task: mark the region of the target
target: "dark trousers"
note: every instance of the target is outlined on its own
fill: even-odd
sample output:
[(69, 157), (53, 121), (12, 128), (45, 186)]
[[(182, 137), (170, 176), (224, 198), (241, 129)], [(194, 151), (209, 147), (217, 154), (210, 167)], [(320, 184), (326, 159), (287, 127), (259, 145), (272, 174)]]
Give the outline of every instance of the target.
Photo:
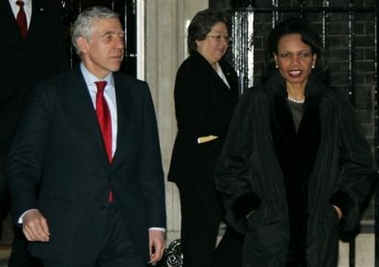
[(6, 156), (8, 152), (8, 146), (7, 146), (1, 142), (0, 143), (0, 204), (0, 238), (1, 238), (3, 231), (3, 223), (5, 220), (11, 209), (11, 200), (8, 188), (7, 187), (5, 172), (5, 168)]
[(28, 245), (29, 243), (25, 237), (20, 227), (15, 227), (14, 234), (14, 238), (12, 246), (12, 251), (8, 264), (9, 267), (43, 267), (41, 260), (31, 256), (31, 255), (28, 249)]
[(84, 264), (75, 264), (68, 262), (62, 262), (47, 260), (43, 260), (44, 267), (146, 267), (147, 262), (143, 262), (140, 256), (137, 252), (135, 245), (133, 245), (130, 238), (127, 233), (126, 227), (116, 204), (110, 204), (107, 208), (107, 223), (104, 230), (102, 251), (101, 249), (97, 259), (92, 262)]
[[(0, 185), (0, 220), (0, 240), (3, 233), (3, 224), (9, 213), (11, 209), (11, 202), (9, 192), (6, 186), (5, 181), (3, 185)], [(0, 178), (1, 180), (2, 178), (0, 176)], [(1, 176), (1, 172), (0, 175)]]
[(191, 181), (177, 183), (179, 189), (180, 195), (182, 219), (181, 224), (181, 239), (183, 254), (183, 267), (238, 267), (242, 266), (242, 258), (243, 236), (235, 232), (229, 227), (215, 250), (221, 220), (223, 214), (219, 199), (213, 181), (201, 182), (195, 182)]

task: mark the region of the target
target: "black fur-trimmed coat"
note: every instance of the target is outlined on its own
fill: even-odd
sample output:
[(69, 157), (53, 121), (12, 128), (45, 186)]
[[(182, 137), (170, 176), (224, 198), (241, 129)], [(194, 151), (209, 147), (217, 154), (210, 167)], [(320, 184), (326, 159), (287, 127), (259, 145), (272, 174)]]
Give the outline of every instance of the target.
[[(303, 106), (303, 116), (297, 133), (286, 97), (285, 82), (278, 72), (266, 83), (248, 90), (241, 99), (232, 120), (222, 154), (216, 167), (216, 185), (227, 210), (226, 219), (234, 228), (246, 234), (245, 241), (244, 266), (265, 267), (297, 266), (318, 267), (337, 267), (339, 230), (352, 230), (358, 225), (364, 206), (374, 186), (376, 173), (370, 148), (364, 137), (356, 120), (353, 108), (347, 98), (339, 90), (325, 86), (319, 79), (311, 74), (305, 90), (306, 100)], [(333, 205), (340, 207), (344, 216), (339, 220)]]

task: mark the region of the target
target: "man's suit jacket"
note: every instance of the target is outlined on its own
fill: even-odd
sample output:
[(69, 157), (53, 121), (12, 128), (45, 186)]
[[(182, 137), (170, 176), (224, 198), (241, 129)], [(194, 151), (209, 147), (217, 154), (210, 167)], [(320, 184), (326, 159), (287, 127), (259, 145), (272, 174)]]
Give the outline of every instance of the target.
[[(214, 168), (217, 160), (221, 153), (222, 147), (235, 106), (238, 100), (238, 81), (236, 73), (230, 64), (223, 59), (218, 62), (228, 82), (230, 89), (219, 76), (205, 58), (199, 52), (194, 52), (191, 56), (184, 61), (180, 67), (177, 73), (174, 92), (175, 96), (175, 107), (178, 130), (172, 154), (168, 180), (176, 182), (193, 180), (196, 181), (214, 180)], [(197, 137), (214, 135), (219, 137), (214, 140), (200, 144), (197, 141)]]
[[(101, 237), (107, 213), (105, 209), (109, 191), (113, 191), (115, 200), (124, 218), (130, 237), (138, 249), (143, 260), (148, 260), (148, 227), (165, 227), (165, 210), (164, 181), (155, 113), (149, 89), (146, 83), (120, 73), (114, 73), (118, 120), (118, 130), (117, 147), (112, 163), (108, 162), (94, 107), (79, 67), (69, 72), (61, 74), (43, 83), (32, 91), (31, 99), (16, 135), (9, 157), (8, 174), (10, 189), (15, 208), (16, 218), (29, 209), (38, 208), (47, 219), (51, 234), (49, 243), (35, 242), (31, 244), (32, 255), (45, 259), (77, 263), (94, 260), (101, 245)], [(41, 178), (41, 184), (38, 199), (35, 189)]]
[(0, 0), (0, 100), (0, 146), (9, 144), (16, 128), (23, 110), (29, 90), (37, 83), (63, 70), (68, 70), (67, 47), (63, 31), (61, 11), (53, 0), (32, 0), (32, 13), (28, 33), (25, 41), (23, 40), (13, 13), (8, 0)]

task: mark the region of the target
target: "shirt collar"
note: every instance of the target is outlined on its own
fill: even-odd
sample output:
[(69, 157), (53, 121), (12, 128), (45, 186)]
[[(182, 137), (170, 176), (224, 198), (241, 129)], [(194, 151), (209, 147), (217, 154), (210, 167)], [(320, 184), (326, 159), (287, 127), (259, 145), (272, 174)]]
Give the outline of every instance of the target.
[[(31, 9), (32, 4), (32, 0), (21, 0), (24, 2), (24, 6), (26, 7), (30, 7)], [(18, 0), (9, 0), (9, 2), (10, 4), (15, 6), (17, 5), (16, 2)]]
[[(96, 81), (99, 81), (99, 79), (91, 73), (88, 70), (82, 62), (80, 65), (80, 68), (86, 83), (88, 87), (90, 86), (94, 86)], [(110, 85), (114, 87), (114, 81), (112, 73), (110, 73), (103, 79), (100, 80), (107, 81), (107, 85)]]

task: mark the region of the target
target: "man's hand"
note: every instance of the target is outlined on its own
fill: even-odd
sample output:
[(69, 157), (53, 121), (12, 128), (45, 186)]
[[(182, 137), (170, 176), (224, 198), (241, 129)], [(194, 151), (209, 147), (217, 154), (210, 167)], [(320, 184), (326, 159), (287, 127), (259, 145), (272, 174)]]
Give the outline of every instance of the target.
[(149, 263), (153, 265), (155, 264), (162, 258), (165, 247), (165, 234), (163, 231), (155, 230), (149, 230), (149, 249), (150, 259)]
[(47, 222), (44, 216), (37, 210), (31, 210), (24, 215), (23, 220), (23, 224), (22, 229), (25, 236), (28, 241), (33, 241), (48, 242), (50, 237), (49, 226), (48, 228)]

